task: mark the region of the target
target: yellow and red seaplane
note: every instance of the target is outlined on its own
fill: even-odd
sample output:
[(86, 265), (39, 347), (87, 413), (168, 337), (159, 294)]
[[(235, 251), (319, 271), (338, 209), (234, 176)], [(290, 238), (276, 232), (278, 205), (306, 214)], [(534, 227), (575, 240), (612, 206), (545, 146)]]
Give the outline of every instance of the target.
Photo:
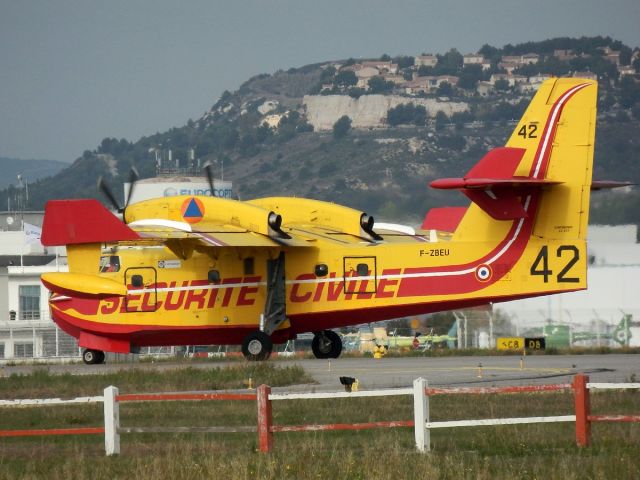
[(317, 358), (338, 358), (343, 347), (340, 338), (331, 328), (587, 288), (586, 240), (592, 173), (596, 116), (597, 83), (589, 80), (556, 77), (543, 83), (504, 147), (489, 151), (464, 177), (436, 180), (430, 185), (435, 188), (459, 190), (472, 201), (468, 209), (432, 209), (420, 230), (396, 225), (377, 225), (367, 213), (331, 203), (299, 198), (263, 198), (245, 201), (199, 196), (180, 196), (148, 200), (126, 206), (121, 220), (96, 200), (54, 200), (47, 203), (42, 236), (43, 245), (66, 245), (70, 272), (44, 273), (41, 280), (51, 292), (50, 305), (53, 319), (62, 329), (80, 340), (86, 363), (102, 362), (105, 352), (133, 353), (143, 346), (226, 344), (241, 344), (244, 356), (254, 361), (268, 359), (274, 344), (284, 342), (303, 332), (315, 332), (311, 349)]

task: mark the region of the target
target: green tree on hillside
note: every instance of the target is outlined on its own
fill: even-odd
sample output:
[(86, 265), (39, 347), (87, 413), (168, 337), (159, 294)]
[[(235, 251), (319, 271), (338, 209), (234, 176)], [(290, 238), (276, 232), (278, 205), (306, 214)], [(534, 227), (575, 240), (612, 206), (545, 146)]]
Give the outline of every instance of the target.
[(420, 105), (415, 105), (410, 103), (408, 104), (401, 104), (396, 107), (389, 110), (387, 114), (387, 120), (388, 124), (394, 126), (402, 124), (408, 124), (423, 125), (425, 124), (427, 115), (425, 106)]
[(336, 140), (341, 139), (345, 137), (348, 133), (351, 128), (352, 121), (348, 116), (344, 115), (335, 122), (333, 126), (333, 135)]
[(405, 56), (401, 55), (394, 58), (392, 61), (398, 65), (398, 69), (401, 70), (414, 66), (415, 58), (416, 57), (410, 56)]
[(509, 90), (510, 86), (508, 81), (504, 79), (500, 79), (495, 81), (494, 87), (496, 91), (501, 91), (503, 92)]
[(447, 116), (442, 110), (438, 111), (435, 117), (435, 129), (438, 131), (442, 131), (448, 121), (449, 120)]
[(483, 76), (482, 65), (468, 65), (463, 68), (459, 76), (459, 80), (457, 84), (458, 87), (463, 89), (470, 90), (475, 90), (478, 82), (482, 80)]
[(347, 87), (352, 86), (357, 84), (357, 78), (354, 72), (350, 70), (342, 70), (335, 76), (335, 84), (339, 86)]
[(382, 76), (376, 76), (369, 79), (368, 83), (369, 89), (369, 94), (383, 94), (388, 93), (392, 91), (395, 85), (393, 82), (386, 81)]
[(434, 70), (437, 75), (456, 75), (463, 66), (463, 57), (457, 49), (453, 48), (443, 55), (437, 55), (438, 62)]
[(450, 96), (452, 95), (454, 91), (452, 85), (448, 82), (441, 82), (437, 89), (437, 95), (442, 96)]

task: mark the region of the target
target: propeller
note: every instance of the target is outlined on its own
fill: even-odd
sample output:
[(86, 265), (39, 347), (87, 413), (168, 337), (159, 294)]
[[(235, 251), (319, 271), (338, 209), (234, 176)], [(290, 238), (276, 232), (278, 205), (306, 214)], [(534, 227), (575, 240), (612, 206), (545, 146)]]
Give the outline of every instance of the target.
[(139, 178), (139, 174), (136, 168), (132, 166), (129, 173), (129, 181), (130, 185), (128, 195), (124, 206), (120, 205), (108, 183), (100, 176), (97, 183), (98, 190), (102, 192), (103, 194), (109, 201), (113, 207), (118, 213), (123, 214), (126, 208), (129, 204), (131, 200), (135, 184)]
[(203, 167), (208, 183), (210, 187), (210, 195), (214, 197), (214, 182), (212, 166), (211, 162), (206, 162)]
[(134, 166), (132, 166), (129, 172), (129, 190), (127, 198), (125, 203), (125, 207), (124, 208), (129, 205), (130, 202), (132, 197), (135, 185), (139, 178), (139, 174), (137, 170)]

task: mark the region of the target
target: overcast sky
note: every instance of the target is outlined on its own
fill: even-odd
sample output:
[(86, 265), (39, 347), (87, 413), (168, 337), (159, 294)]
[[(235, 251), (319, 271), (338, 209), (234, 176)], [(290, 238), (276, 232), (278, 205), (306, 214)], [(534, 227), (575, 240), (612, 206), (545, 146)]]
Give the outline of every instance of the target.
[(132, 140), (186, 123), (189, 118), (196, 119), (213, 104), (224, 90), (234, 90), (250, 76), (326, 60), (400, 54), (443, 53), (454, 46), (464, 53), (475, 52), (484, 42), (496, 46), (561, 36), (608, 35), (633, 47), (640, 45), (640, 0), (318, 0), (193, 0), (184, 2), (163, 0), (0, 0), (0, 156), (74, 161), (86, 149), (93, 149), (107, 136)]

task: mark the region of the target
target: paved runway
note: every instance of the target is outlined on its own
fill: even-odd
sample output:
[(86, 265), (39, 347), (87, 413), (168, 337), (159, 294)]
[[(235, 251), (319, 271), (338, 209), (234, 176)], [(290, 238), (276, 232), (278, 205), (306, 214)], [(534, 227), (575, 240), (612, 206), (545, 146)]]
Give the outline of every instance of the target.
[(295, 362), (303, 366), (308, 373), (320, 383), (315, 387), (309, 385), (305, 388), (315, 388), (319, 391), (340, 388), (339, 376), (350, 376), (358, 379), (362, 388), (368, 389), (402, 387), (410, 386), (415, 378), (423, 377), (433, 386), (493, 386), (568, 383), (576, 373), (586, 373), (593, 382), (627, 382), (640, 380), (640, 355), (559, 355), (557, 356), (500, 356), (440, 357), (436, 358), (422, 357), (370, 359), (359, 359), (347, 358), (329, 361), (306, 360)]
[[(587, 373), (593, 382), (627, 382), (640, 380), (640, 354), (610, 354), (606, 355), (586, 355), (506, 356), (418, 357), (372, 359), (368, 358), (343, 358), (331, 360), (273, 360), (278, 365), (301, 365), (317, 383), (283, 388), (288, 391), (336, 391), (342, 388), (339, 382), (340, 375), (358, 378), (362, 389), (405, 387), (410, 386), (415, 378), (423, 377), (433, 386), (494, 386), (563, 383), (569, 382), (576, 373)], [(0, 376), (7, 376), (13, 373), (26, 373), (36, 368), (46, 368), (52, 373), (70, 373), (74, 375), (97, 374), (132, 368), (141, 369), (214, 368), (226, 365), (238, 365), (238, 361), (230, 362), (210, 361), (182, 362), (136, 363), (123, 363), (100, 365), (77, 364), (36, 366), (18, 365), (1, 367)]]

